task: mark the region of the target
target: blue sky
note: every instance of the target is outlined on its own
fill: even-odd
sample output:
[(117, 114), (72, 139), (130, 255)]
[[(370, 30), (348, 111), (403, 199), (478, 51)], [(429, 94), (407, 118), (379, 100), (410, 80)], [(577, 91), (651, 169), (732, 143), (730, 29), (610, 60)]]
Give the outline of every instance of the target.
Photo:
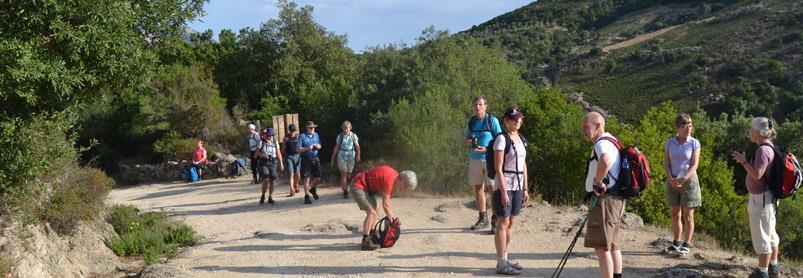
[[(462, 31), (491, 19), (497, 16), (530, 3), (535, 0), (296, 0), (299, 6), (309, 5), (314, 7), (313, 16), (317, 22), (336, 34), (346, 34), (348, 38), (348, 46), (359, 53), (367, 47), (397, 42), (413, 43), (425, 28), (432, 26), (439, 30), (447, 29), (452, 33)], [(236, 32), (245, 27), (257, 28), (268, 19), (277, 17), (279, 11), (275, 6), (276, 0), (211, 0), (205, 7), (206, 15), (189, 24), (190, 28), (200, 32), (211, 28), (217, 35), (221, 29), (230, 29)]]

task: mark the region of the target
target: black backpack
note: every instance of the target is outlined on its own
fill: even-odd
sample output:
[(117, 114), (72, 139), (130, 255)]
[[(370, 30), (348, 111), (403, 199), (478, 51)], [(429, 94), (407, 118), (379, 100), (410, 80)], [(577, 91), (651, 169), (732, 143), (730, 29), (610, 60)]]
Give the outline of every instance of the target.
[[(495, 156), (492, 151), (489, 154), (488, 150), (492, 150), (494, 146), (496, 138), (495, 136), (490, 142), (486, 150), (486, 173), (489, 179), (494, 179), (496, 174), (495, 165)], [(504, 132), (500, 134), (503, 135), (505, 139), (506, 145), (504, 150), (504, 154), (507, 155), (512, 147), (513, 143), (508, 133)], [(519, 135), (520, 139), (525, 147), (525, 153), (528, 144), (526, 140), (520, 132)], [(523, 174), (523, 171), (512, 171), (504, 169), (503, 168), (503, 172), (506, 173)]]

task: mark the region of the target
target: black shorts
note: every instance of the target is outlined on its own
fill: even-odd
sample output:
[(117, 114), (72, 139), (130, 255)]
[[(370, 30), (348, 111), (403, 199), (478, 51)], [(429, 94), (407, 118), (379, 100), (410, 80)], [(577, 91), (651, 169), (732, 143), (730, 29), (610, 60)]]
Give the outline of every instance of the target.
[(494, 214), (499, 217), (508, 217), (512, 215), (516, 216), (519, 215), (523, 204), (523, 191), (519, 190), (515, 191), (507, 191), (508, 196), (510, 201), (509, 205), (504, 207), (502, 206), (500, 190), (493, 191), (493, 197), (492, 202), (493, 206)]
[(321, 167), (319, 159), (317, 156), (313, 157), (310, 157), (302, 155), (301, 160), (301, 178), (321, 178)]
[(260, 175), (263, 181), (266, 179), (275, 180), (278, 178), (278, 173), (277, 169), (278, 163), (278, 158), (272, 158), (270, 159), (260, 159)]

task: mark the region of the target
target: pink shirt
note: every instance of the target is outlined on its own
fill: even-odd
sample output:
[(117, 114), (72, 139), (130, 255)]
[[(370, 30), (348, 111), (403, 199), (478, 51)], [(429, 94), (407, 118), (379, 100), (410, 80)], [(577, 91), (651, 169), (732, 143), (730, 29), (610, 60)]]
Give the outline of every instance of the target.
[(768, 146), (760, 146), (756, 151), (754, 158), (752, 162), (752, 166), (757, 170), (764, 168), (766, 168), (764, 174), (761, 179), (757, 180), (753, 178), (748, 174), (745, 181), (748, 191), (752, 194), (761, 194), (768, 190), (764, 183), (766, 175), (770, 174), (771, 163), (774, 158), (774, 152), (772, 148)]
[(206, 152), (205, 148), (201, 147), (202, 148), (196, 148), (193, 155), (193, 161), (196, 162), (205, 162), (200, 160), (205, 156)]

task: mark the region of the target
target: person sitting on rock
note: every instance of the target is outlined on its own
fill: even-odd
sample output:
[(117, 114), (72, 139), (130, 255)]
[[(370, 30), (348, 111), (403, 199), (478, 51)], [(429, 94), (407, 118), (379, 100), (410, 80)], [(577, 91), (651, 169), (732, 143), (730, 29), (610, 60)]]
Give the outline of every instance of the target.
[(196, 149), (194, 150), (192, 163), (191, 167), (196, 168), (198, 175), (200, 181), (202, 174), (202, 168), (204, 164), (208, 162), (207, 151), (203, 146), (204, 142), (203, 140), (198, 140)]
[(383, 209), (388, 219), (392, 220), (396, 219), (392, 211), (390, 201), (392, 192), (394, 187), (400, 187), (409, 190), (415, 189), (417, 185), (417, 178), (415, 173), (410, 170), (399, 172), (388, 166), (377, 166), (375, 168), (356, 174), (349, 186), (350, 194), (360, 209), (366, 213), (363, 225), (363, 234), (361, 250), (374, 250), (380, 247), (377, 243), (372, 242), (369, 235), (373, 224), (377, 221), (377, 216), (379, 212), (375, 195), (381, 194), (383, 205)]

